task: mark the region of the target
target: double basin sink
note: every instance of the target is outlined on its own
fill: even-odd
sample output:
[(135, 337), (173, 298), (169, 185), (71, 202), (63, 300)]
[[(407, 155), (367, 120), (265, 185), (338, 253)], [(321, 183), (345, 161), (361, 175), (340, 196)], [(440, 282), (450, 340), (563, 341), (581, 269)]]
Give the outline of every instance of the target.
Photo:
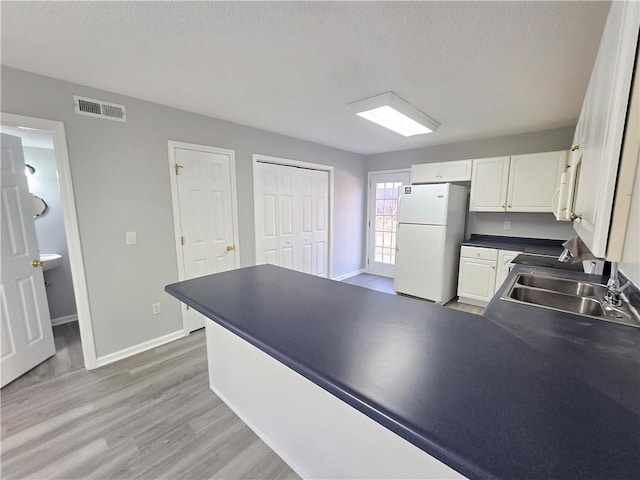
[(533, 273), (518, 273), (509, 285), (501, 299), (584, 316), (640, 328), (640, 323), (636, 314), (623, 299), (623, 306), (617, 307), (611, 306), (605, 302), (606, 286), (601, 284), (574, 280)]

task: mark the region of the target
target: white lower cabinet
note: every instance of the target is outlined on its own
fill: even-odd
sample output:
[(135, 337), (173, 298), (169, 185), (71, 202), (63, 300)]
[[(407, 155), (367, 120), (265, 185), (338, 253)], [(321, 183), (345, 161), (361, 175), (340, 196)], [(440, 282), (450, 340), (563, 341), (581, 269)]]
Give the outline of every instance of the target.
[(509, 265), (510, 265), (515, 257), (516, 257), (523, 252), (507, 250), (499, 250), (498, 253), (497, 268), (496, 272), (495, 287), (494, 294), (499, 290), (510, 271)]
[(467, 246), (462, 246), (460, 260), (458, 284), (458, 292), (459, 302), (483, 307), (487, 305), (509, 274), (509, 265), (515, 257), (523, 252), (508, 250), (499, 250), (491, 248), (483, 248)]
[(497, 250), (488, 248), (482, 248), (462, 246), (459, 270), (458, 289), (459, 302), (485, 307), (494, 294), (496, 274)]

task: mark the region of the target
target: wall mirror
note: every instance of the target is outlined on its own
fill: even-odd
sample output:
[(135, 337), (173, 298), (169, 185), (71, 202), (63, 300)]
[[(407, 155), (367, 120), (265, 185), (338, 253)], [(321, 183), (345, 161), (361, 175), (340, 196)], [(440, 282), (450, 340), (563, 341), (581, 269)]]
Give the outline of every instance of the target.
[(34, 194), (31, 194), (33, 203), (33, 213), (34, 219), (39, 217), (45, 214), (48, 210), (48, 206), (44, 200)]

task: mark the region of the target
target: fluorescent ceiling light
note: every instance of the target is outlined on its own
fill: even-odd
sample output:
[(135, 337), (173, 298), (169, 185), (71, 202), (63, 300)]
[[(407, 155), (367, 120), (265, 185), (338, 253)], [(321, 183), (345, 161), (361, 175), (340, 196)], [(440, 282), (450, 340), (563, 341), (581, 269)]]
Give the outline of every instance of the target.
[(420, 134), (431, 133), (438, 128), (440, 124), (405, 101), (392, 92), (388, 92), (383, 94), (372, 97), (349, 104), (356, 114), (393, 131), (407, 137)]

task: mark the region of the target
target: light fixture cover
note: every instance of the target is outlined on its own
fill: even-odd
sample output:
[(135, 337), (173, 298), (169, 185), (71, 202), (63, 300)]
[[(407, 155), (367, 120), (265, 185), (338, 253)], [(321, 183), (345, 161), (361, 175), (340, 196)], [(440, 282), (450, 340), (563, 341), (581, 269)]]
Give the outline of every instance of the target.
[(407, 137), (420, 134), (431, 133), (438, 128), (440, 124), (399, 97), (392, 92), (386, 92), (386, 93), (365, 99), (349, 104), (353, 111), (358, 115), (402, 135)]

